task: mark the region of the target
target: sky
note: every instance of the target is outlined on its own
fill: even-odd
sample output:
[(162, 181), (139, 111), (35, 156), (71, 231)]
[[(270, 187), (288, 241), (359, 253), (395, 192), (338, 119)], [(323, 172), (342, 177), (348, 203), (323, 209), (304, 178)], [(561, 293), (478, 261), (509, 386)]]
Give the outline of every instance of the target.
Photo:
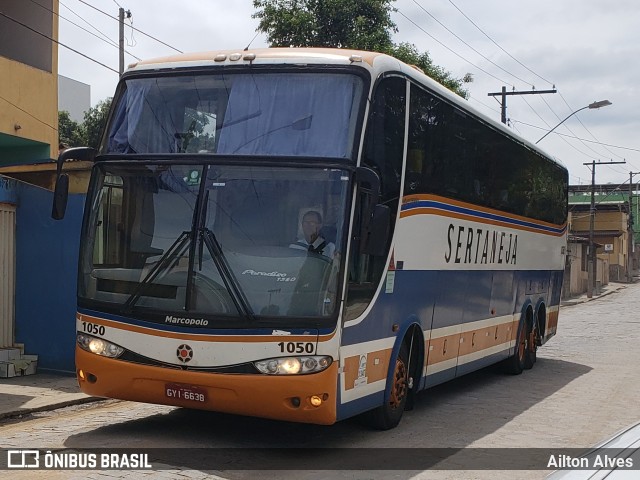
[[(575, 114), (540, 141), (539, 146), (568, 167), (571, 185), (590, 184), (592, 163), (627, 162), (596, 167), (596, 183), (629, 184), (629, 172), (634, 172), (633, 183), (640, 182), (640, 10), (636, 0), (538, 0), (534, 2), (494, 0), (395, 0), (392, 18), (398, 29), (393, 41), (413, 43), (421, 51), (428, 51), (434, 63), (459, 78), (471, 73), (474, 81), (465, 85), (469, 92), (469, 104), (495, 120), (500, 121), (500, 103), (488, 94), (507, 86), (507, 91), (558, 90), (553, 94), (517, 95), (507, 96), (507, 113), (510, 129), (534, 143), (573, 112), (596, 101), (609, 100), (612, 105), (599, 109), (586, 109)], [(258, 21), (251, 16), (255, 11), (251, 0), (184, 0), (180, 2), (165, 0), (60, 0), (59, 41), (96, 61), (91, 61), (64, 47), (59, 46), (59, 74), (90, 85), (92, 105), (114, 94), (118, 78), (118, 59), (118, 22), (106, 14), (117, 17), (119, 6), (132, 13), (125, 29), (125, 63), (177, 53), (173, 48), (186, 52), (253, 47), (268, 47), (266, 35), (256, 32)]]

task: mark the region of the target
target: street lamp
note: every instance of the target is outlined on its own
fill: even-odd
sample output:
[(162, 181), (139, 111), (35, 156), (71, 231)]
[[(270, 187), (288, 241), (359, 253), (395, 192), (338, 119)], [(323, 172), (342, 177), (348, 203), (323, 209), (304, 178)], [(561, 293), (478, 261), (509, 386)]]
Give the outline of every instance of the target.
[(603, 100), (597, 101), (592, 103), (573, 112), (565, 118), (559, 123), (544, 135), (535, 143), (537, 144), (548, 135), (554, 131), (558, 127), (562, 124), (569, 118), (579, 112), (585, 109), (598, 109), (602, 107), (608, 106), (612, 104), (609, 100)]

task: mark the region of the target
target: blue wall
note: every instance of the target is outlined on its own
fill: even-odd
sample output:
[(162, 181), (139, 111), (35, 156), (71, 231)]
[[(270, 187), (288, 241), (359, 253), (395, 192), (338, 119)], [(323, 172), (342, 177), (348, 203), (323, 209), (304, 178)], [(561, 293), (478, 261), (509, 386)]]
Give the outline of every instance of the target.
[(16, 275), (16, 299), (15, 303), (16, 329), (16, 342), (25, 344), (25, 353), (39, 355), (38, 369), (74, 372), (75, 327), (77, 268), (80, 230), (82, 219), (85, 195), (70, 195), (65, 218), (59, 222), (51, 219), (52, 192), (18, 182), (17, 190)]

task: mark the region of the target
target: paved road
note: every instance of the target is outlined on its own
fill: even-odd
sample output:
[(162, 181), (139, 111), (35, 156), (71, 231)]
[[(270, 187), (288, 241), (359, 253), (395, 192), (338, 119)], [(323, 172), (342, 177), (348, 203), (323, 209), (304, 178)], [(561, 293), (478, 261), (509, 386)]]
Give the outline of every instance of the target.
[[(414, 410), (406, 413), (400, 426), (389, 432), (375, 432), (365, 429), (357, 421), (348, 421), (329, 427), (301, 425), (160, 406), (111, 401), (37, 414), (27, 419), (0, 424), (0, 437), (4, 446), (27, 448), (177, 447), (188, 448), (211, 447), (426, 447), (538, 447), (545, 448), (584, 447), (594, 444), (640, 418), (640, 375), (636, 372), (640, 361), (640, 283), (594, 301), (561, 309), (558, 335), (540, 350), (535, 368), (519, 376), (507, 376), (489, 368), (425, 392), (419, 396)], [(354, 471), (260, 472), (260, 478), (338, 478), (459, 479), (544, 478), (546, 471), (401, 471)], [(199, 471), (185, 458), (178, 469), (163, 472), (162, 478), (208, 478), (209, 474), (231, 479), (257, 478), (256, 471)], [(23, 478), (140, 478), (144, 473), (90, 472), (41, 472), (25, 472)], [(327, 465), (340, 470), (340, 459), (328, 457)], [(454, 454), (448, 461), (457, 461)]]

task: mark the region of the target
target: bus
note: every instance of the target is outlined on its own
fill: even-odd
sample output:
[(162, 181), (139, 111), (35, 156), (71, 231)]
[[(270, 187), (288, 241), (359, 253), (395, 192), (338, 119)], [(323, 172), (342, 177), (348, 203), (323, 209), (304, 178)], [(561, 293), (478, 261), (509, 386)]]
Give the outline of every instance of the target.
[(416, 69), (384, 54), (336, 49), (272, 49), (184, 54), (131, 64), (119, 82), (100, 147), (70, 149), (60, 155), (52, 216), (63, 218), (69, 180), (62, 167), (66, 159), (94, 160), (82, 227), (78, 269), (76, 367), (81, 390), (90, 395), (314, 424), (329, 424), (358, 415), (376, 429), (394, 428), (419, 391), (500, 361), (514, 375), (534, 366), (537, 349), (556, 333), (566, 250), (568, 173), (564, 166)]

